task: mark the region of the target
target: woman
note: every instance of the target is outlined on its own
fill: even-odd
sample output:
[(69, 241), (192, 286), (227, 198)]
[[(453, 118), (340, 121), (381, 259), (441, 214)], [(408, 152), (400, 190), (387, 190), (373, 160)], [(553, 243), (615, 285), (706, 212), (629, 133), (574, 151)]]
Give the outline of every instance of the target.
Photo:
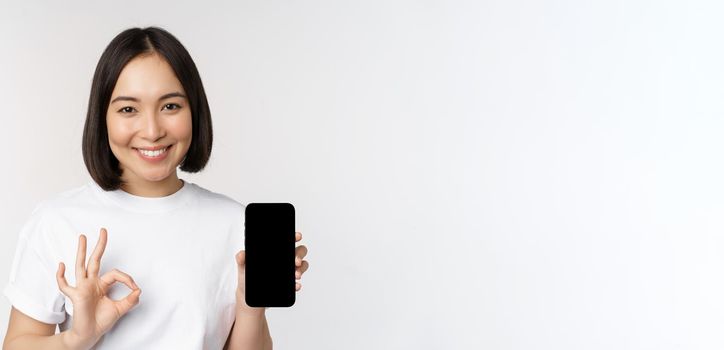
[[(243, 204), (178, 178), (176, 169), (197, 173), (206, 166), (212, 147), (212, 130), (209, 108), (199, 74), (191, 57), (179, 41), (162, 28), (128, 29), (114, 38), (101, 56), (94, 75), (83, 137), (83, 159), (93, 180), (86, 185), (60, 194), (39, 204), (22, 230), (5, 293), (13, 306), (3, 349), (271, 349), (272, 345), (264, 309), (246, 306), (244, 293)], [(296, 250), (296, 278), (300, 279), (308, 267), (306, 246), (298, 246)], [(98, 242), (86, 263), (86, 243), (88, 239)], [(69, 268), (68, 281), (65, 274), (67, 261), (75, 261)], [(61, 332), (54, 335), (57, 323)]]

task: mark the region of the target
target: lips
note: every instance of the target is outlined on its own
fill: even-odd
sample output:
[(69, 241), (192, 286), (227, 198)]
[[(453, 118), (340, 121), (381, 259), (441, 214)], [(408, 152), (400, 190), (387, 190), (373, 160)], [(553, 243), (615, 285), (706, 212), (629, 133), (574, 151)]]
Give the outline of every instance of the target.
[(166, 152), (167, 148), (163, 148), (163, 149), (151, 151), (152, 150), (147, 150), (139, 149), (138, 151), (144, 155), (150, 157), (157, 157)]
[(153, 162), (160, 161), (166, 158), (168, 151), (173, 145), (169, 145), (167, 146), (159, 146), (139, 148), (133, 148), (141, 157), (142, 159)]
[(144, 147), (132, 147), (135, 149), (145, 150), (152, 151), (163, 149), (172, 146), (170, 145), (158, 145), (160, 146)]

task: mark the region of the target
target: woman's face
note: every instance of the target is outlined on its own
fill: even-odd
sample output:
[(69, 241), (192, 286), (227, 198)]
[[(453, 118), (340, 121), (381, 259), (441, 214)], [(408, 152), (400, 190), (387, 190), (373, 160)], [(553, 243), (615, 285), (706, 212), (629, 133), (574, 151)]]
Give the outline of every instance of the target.
[(191, 143), (192, 131), (192, 122), (191, 113), (184, 89), (170, 65), (158, 54), (136, 56), (122, 70), (112, 93), (111, 100), (106, 117), (110, 148), (120, 164), (124, 181), (133, 183), (156, 182), (171, 178), (176, 181), (176, 169), (185, 156)]

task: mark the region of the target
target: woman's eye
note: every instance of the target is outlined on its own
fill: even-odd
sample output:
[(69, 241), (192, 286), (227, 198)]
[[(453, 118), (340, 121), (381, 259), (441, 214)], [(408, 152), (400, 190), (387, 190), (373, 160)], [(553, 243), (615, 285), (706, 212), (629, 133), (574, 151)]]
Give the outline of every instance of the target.
[(117, 112), (122, 113), (131, 113), (135, 111), (135, 109), (133, 107), (127, 106), (122, 108)]
[(181, 108), (181, 106), (177, 104), (173, 103), (172, 103), (164, 105), (164, 109), (166, 109), (173, 110)]

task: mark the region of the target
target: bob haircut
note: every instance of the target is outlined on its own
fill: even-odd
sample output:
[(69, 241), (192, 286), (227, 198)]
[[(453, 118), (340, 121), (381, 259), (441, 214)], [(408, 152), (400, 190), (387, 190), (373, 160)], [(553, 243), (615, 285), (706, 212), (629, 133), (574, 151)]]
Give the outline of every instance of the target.
[(102, 188), (107, 191), (119, 189), (122, 185), (121, 172), (118, 160), (113, 154), (109, 144), (106, 118), (111, 96), (121, 71), (129, 61), (138, 56), (148, 54), (158, 54), (169, 63), (183, 87), (187, 96), (192, 116), (192, 140), (185, 157), (180, 164), (180, 169), (186, 172), (194, 173), (202, 170), (208, 162), (212, 149), (213, 135), (210, 111), (204, 89), (196, 66), (187, 50), (174, 36), (165, 30), (157, 27), (131, 28), (123, 31), (112, 40), (101, 55), (93, 77), (82, 142), (82, 151), (85, 165), (94, 181)]

